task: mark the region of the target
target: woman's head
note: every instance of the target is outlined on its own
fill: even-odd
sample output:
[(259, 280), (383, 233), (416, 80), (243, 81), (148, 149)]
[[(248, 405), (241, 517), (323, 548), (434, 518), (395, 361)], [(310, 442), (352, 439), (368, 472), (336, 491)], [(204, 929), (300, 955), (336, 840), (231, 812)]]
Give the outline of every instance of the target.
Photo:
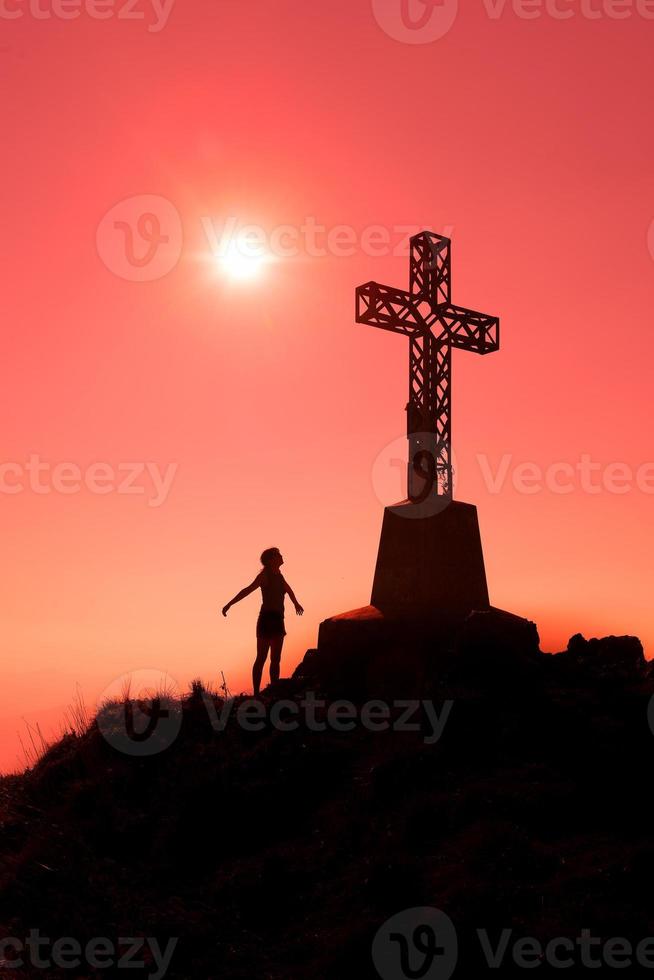
[(283, 558), (278, 548), (268, 548), (262, 552), (260, 557), (261, 563), (264, 568), (279, 568), (283, 563)]

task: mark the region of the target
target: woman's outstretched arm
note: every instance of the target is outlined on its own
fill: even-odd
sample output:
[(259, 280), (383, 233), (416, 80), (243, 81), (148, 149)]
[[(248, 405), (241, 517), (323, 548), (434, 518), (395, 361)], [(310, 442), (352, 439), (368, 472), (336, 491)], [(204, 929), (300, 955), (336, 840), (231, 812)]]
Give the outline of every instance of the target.
[(223, 616), (226, 616), (229, 608), (249, 595), (257, 589), (260, 585), (260, 580), (261, 572), (250, 585), (243, 589), (231, 600), (223, 607), (222, 612)]
[(297, 600), (293, 591), (289, 584), (284, 579), (286, 593), (288, 594), (295, 607), (297, 615), (301, 616), (303, 614), (304, 610)]

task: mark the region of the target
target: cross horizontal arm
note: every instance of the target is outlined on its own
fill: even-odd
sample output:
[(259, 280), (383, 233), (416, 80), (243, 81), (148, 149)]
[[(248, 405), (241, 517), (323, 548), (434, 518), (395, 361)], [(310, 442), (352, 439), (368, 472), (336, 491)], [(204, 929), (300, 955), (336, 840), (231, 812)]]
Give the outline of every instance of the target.
[(428, 328), (428, 322), (424, 320), (420, 312), (415, 305), (409, 292), (373, 282), (369, 282), (356, 289), (356, 321), (411, 336)]
[(443, 329), (442, 335), (437, 338), (444, 342), (448, 340), (453, 347), (482, 354), (492, 353), (498, 350), (500, 339), (499, 335), (500, 329), (499, 318), (488, 315), (459, 306), (450, 305), (438, 307), (438, 319)]

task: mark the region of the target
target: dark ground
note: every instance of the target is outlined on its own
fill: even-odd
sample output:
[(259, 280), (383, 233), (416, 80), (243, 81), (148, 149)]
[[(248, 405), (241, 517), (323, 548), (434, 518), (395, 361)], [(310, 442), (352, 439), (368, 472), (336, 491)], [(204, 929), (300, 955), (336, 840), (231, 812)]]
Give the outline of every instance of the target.
[[(459, 937), (459, 963), (454, 976), (523, 975), (509, 963), (491, 973), (482, 958), (475, 929), (488, 929), (494, 942), (504, 927), (546, 941), (559, 936), (575, 939), (585, 927), (604, 940), (621, 935), (636, 943), (654, 934), (653, 736), (647, 719), (654, 683), (637, 639), (621, 638), (587, 644), (578, 637), (564, 655), (542, 655), (533, 626), (491, 615), (475, 617), (451, 643), (379, 653), (369, 650), (337, 667), (309, 653), (301, 670), (272, 693), (299, 702), (307, 691), (354, 699), (412, 697), (454, 702), (441, 740), (429, 745), (423, 732), (324, 731), (244, 731), (232, 717), (224, 732), (213, 731), (200, 688), (184, 699), (181, 732), (167, 750), (150, 757), (124, 755), (112, 748), (94, 723), (83, 736), (64, 738), (28, 773), (0, 780), (0, 936), (26, 937), (30, 927), (53, 939), (132, 936), (179, 937), (168, 977), (346, 980), (378, 977), (370, 955), (373, 937), (387, 917), (412, 906), (435, 906), (453, 919)], [(111, 971), (6, 968), (0, 977), (108, 976)], [(566, 976), (586, 976), (589, 970), (578, 963)], [(545, 963), (535, 975), (554, 973)]]

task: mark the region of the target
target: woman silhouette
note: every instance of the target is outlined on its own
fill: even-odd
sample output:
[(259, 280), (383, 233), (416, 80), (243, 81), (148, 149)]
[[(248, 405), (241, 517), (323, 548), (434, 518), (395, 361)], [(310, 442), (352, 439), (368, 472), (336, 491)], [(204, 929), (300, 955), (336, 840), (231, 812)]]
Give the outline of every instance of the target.
[(301, 616), (304, 611), (281, 573), (281, 565), (285, 562), (278, 548), (268, 548), (261, 555), (262, 569), (253, 582), (247, 587), (241, 590), (222, 610), (222, 614), (226, 617), (229, 608), (259, 588), (262, 593), (262, 604), (256, 627), (257, 645), (257, 654), (252, 673), (253, 679), (254, 695), (259, 696), (263, 668), (270, 650), (270, 681), (272, 685), (279, 680), (281, 655), (285, 635), (284, 618), (284, 596), (288, 594), (295, 607), (297, 615)]

